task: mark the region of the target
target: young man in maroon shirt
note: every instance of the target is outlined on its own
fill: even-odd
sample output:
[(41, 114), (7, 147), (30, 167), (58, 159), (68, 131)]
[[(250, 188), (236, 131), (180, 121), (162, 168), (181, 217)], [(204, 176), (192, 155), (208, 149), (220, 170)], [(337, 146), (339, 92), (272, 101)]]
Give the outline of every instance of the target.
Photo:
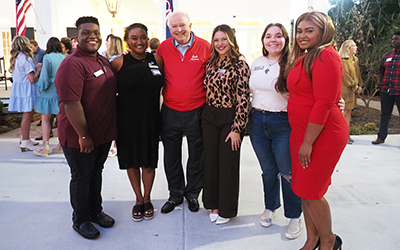
[(117, 134), (116, 127), (116, 99), (117, 81), (110, 64), (106, 58), (97, 54), (102, 42), (98, 20), (94, 17), (81, 17), (76, 21), (78, 46), (75, 51), (62, 62), (58, 70), (55, 81), (60, 101), (60, 107), (58, 131), (60, 143), (71, 170), (70, 193), (70, 199), (73, 210), (73, 229), (86, 239), (95, 239), (101, 234), (90, 222), (96, 223), (102, 227), (110, 227), (114, 225), (114, 220), (102, 211), (101, 187), (102, 183), (102, 171), (112, 140), (116, 139)]

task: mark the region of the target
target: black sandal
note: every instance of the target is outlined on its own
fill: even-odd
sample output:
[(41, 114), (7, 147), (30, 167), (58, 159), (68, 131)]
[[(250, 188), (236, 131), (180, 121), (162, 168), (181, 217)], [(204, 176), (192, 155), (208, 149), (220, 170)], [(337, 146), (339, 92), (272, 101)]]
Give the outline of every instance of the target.
[(144, 203), (144, 218), (147, 220), (151, 220), (154, 216), (154, 208), (152, 203), (150, 202), (146, 202), (148, 203)]
[(135, 222), (139, 222), (143, 220), (144, 208), (143, 204), (137, 204), (139, 205), (135, 205), (132, 210), (132, 217)]

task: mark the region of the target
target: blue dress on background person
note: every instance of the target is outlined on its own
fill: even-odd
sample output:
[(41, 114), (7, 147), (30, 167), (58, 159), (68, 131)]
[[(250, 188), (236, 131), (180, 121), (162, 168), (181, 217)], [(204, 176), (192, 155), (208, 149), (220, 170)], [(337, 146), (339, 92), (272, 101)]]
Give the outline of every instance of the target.
[(36, 68), (33, 62), (32, 58), (28, 57), (28, 59), (24, 53), (19, 52), (15, 61), (14, 69), (12, 73), (13, 81), (10, 97), (9, 106), (8, 111), (26, 112), (30, 112), (34, 110), (36, 106), (37, 96), (38, 91), (36, 86), (36, 82), (32, 83), (29, 81), (27, 75), (32, 72), (36, 72)]
[(42, 68), (37, 84), (37, 88), (39, 91), (36, 107), (36, 112), (43, 114), (59, 114), (59, 99), (57, 94), (56, 87), (54, 81), (57, 71), (62, 61), (66, 56), (61, 53), (53, 52), (44, 56)]

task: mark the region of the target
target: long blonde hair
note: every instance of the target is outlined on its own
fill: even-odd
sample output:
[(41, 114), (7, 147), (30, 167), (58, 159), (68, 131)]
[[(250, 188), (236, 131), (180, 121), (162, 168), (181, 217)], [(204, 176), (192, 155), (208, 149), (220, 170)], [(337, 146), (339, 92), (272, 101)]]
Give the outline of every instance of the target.
[(123, 43), (121, 38), (117, 36), (110, 36), (109, 39), (109, 48), (111, 48), (107, 52), (108, 57), (116, 55), (121, 55), (123, 52)]
[(355, 55), (351, 55), (350, 53), (350, 50), (351, 46), (356, 45), (354, 41), (352, 40), (347, 40), (342, 43), (342, 44), (339, 51), (339, 54), (341, 58), (351, 58)]
[(302, 14), (297, 20), (295, 26), (295, 32), (297, 32), (298, 25), (301, 21), (306, 20), (312, 23), (318, 27), (322, 33), (322, 37), (318, 44), (313, 48), (306, 53), (305, 50), (301, 49), (296, 40), (293, 47), (292, 54), (293, 62), (291, 68), (294, 66), (297, 61), (301, 56), (305, 55), (304, 60), (304, 66), (306, 73), (307, 77), (312, 80), (312, 69), (315, 61), (320, 55), (323, 49), (329, 46), (335, 46), (334, 36), (335, 30), (332, 20), (329, 16), (322, 12), (317, 11), (313, 11)]
[(27, 37), (19, 36), (15, 36), (12, 42), (10, 55), (11, 53), (9, 72), (13, 72), (15, 66), (15, 62), (17, 57), (20, 52), (26, 55), (26, 59), (28, 60), (28, 58), (32, 58), (33, 61), (35, 61), (33, 57), (32, 51), (30, 47), (30, 41)]

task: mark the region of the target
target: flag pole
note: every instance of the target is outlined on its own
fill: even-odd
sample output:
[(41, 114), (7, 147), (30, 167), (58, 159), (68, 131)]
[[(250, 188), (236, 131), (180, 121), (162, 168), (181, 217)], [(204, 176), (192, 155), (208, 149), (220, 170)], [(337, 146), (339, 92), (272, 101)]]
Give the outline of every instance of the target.
[(31, 1), (31, 0), (28, 1), (31, 3), (31, 6), (34, 12), (40, 26), (41, 30), (43, 34), (46, 34), (45, 30), (44, 30), (40, 20), (38, 16), (34, 6), (32, 2)]

